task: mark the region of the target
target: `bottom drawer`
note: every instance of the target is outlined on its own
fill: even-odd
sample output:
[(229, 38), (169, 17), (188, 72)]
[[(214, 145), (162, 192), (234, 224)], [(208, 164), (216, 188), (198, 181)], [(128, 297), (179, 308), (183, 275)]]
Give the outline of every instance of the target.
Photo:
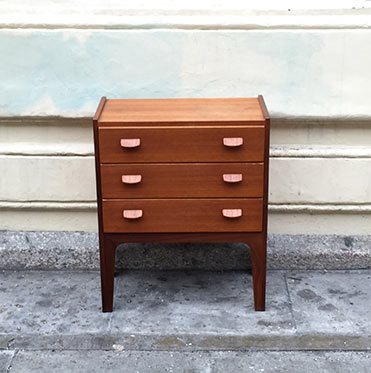
[(103, 200), (103, 229), (105, 233), (175, 232), (257, 232), (262, 231), (263, 203), (261, 198), (249, 199), (150, 199), (112, 200)]

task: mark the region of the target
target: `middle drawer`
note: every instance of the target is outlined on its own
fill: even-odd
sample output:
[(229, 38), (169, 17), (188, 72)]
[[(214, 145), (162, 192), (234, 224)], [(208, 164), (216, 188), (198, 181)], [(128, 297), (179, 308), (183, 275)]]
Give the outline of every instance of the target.
[(262, 197), (264, 168), (262, 163), (212, 163), (204, 164), (200, 163), (180, 164), (101, 164), (101, 179), (102, 197), (106, 199), (115, 198), (161, 198), (234, 197)]

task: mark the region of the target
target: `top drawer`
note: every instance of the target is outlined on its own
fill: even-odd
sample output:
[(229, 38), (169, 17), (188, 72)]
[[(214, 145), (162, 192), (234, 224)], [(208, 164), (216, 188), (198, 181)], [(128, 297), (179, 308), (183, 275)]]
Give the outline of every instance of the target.
[(200, 127), (196, 128), (184, 127), (169, 128), (165, 127), (99, 128), (100, 163), (134, 163), (157, 162), (260, 162), (264, 160), (264, 126), (251, 126), (249, 127), (234, 127), (222, 128)]

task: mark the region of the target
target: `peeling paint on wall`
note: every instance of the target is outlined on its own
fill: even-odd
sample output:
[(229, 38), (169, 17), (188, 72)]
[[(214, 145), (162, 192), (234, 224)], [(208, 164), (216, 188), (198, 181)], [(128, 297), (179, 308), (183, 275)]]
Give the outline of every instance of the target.
[(36, 115), (91, 116), (102, 94), (112, 98), (201, 97), (230, 97), (253, 96), (263, 93), (273, 116), (284, 116), (369, 117), (371, 98), (367, 91), (371, 83), (371, 53), (363, 46), (371, 44), (371, 30), (357, 31), (260, 31), (185, 31), (75, 30), (0, 30), (0, 44), (2, 49), (7, 51), (0, 60), (0, 79), (3, 85), (0, 93), (1, 115)]

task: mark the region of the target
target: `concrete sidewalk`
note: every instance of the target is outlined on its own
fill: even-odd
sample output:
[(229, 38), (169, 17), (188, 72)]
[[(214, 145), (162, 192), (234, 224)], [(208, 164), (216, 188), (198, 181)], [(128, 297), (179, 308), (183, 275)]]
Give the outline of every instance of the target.
[(337, 351), (249, 351), (209, 351), (189, 352), (167, 351), (124, 351), (120, 352), (106, 351), (47, 351), (7, 351), (0, 354), (0, 364), (4, 361), (5, 365), (0, 366), (0, 371), (22, 373), (40, 372), (65, 373), (77, 372), (82, 373), (120, 372), (129, 373), (177, 372), (198, 373), (232, 373), (236, 372), (293, 373), (335, 372), (340, 373), (370, 373), (371, 359), (371, 354), (366, 352), (352, 351), (343, 352)]
[[(129, 367), (140, 367), (139, 371), (162, 371), (174, 363), (174, 371), (180, 371), (177, 359), (192, 371), (225, 371), (224, 362), (238, 361), (242, 370), (269, 371), (270, 362), (284, 370), (296, 361), (307, 361), (311, 369), (321, 369), (334, 361), (344, 365), (344, 372), (356, 359), (361, 365), (358, 371), (371, 366), (370, 354), (371, 346), (371, 270), (343, 271), (269, 271), (267, 278), (267, 312), (254, 312), (253, 306), (251, 274), (244, 272), (159, 271), (124, 271), (116, 276), (115, 312), (108, 314), (101, 313), (99, 272), (43, 271), (0, 271), (0, 349), (0, 367), (13, 367), (11, 371), (32, 371), (31, 366), (40, 372), (40, 362), (54, 362), (60, 371), (59, 359), (73, 366), (73, 361), (83, 364), (95, 361), (109, 361), (112, 367), (121, 366), (118, 360), (125, 360)], [(327, 350), (315, 354), (312, 350)], [(145, 370), (151, 363), (154, 369)]]

